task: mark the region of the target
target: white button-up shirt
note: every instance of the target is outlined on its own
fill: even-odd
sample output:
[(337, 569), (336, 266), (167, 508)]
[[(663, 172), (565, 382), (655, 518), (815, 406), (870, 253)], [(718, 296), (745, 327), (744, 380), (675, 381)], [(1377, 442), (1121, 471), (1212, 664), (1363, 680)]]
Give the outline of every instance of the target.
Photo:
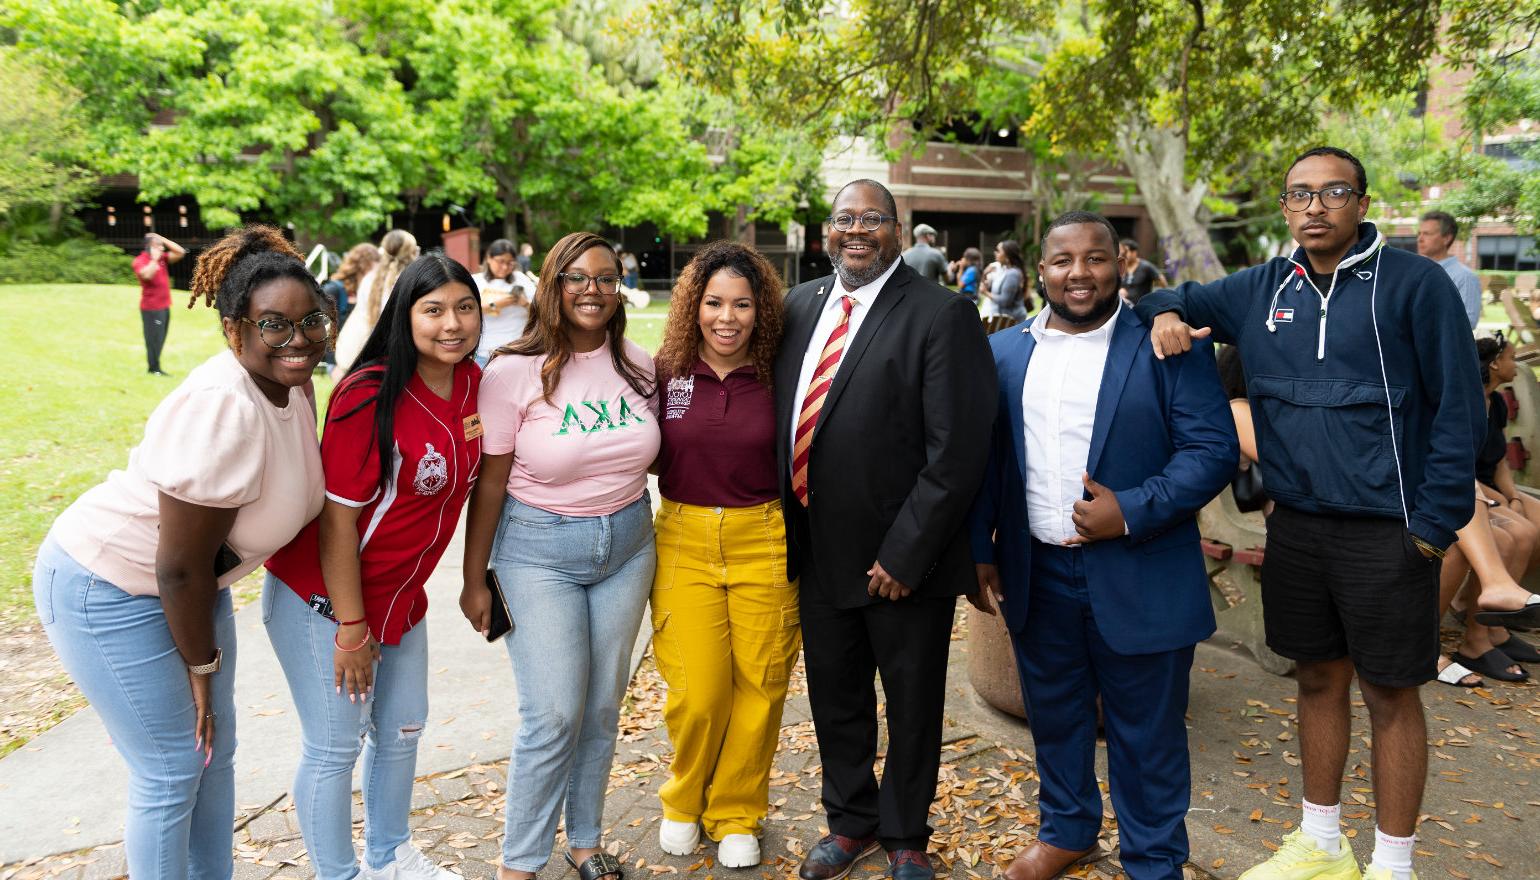
[[(837, 275), (831, 290), (826, 291), (819, 297), (822, 301), (818, 321), (809, 340), (798, 381), (789, 437), (791, 458), (795, 458), (796, 430), (802, 406), (823, 350), (831, 334), (843, 316), (843, 310), (840, 301), (843, 296), (850, 296), (855, 302), (851, 312), (845, 341), (835, 368), (836, 374), (857, 335), (862, 322), (884, 286), (902, 261), (896, 258), (894, 263), (876, 280), (853, 291), (847, 291)], [(790, 458), (786, 466), (791, 467)]]
[(1031, 537), (1045, 543), (1060, 544), (1077, 534), (1072, 521), (1073, 505), (1084, 497), (1083, 475), (1086, 471), (1098, 397), (1112, 334), (1122, 305), (1098, 328), (1075, 335), (1046, 327), (1052, 309), (1045, 306), (1022, 332), (1030, 332), (1036, 341), (1026, 372), (1022, 397), (1027, 511)]

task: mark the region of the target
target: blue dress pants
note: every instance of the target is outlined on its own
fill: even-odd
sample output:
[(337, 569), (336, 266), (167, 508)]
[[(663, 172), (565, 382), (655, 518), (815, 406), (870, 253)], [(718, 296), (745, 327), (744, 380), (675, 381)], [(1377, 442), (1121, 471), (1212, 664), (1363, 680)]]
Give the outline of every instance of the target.
[(1190, 768), (1185, 720), (1193, 646), (1153, 654), (1125, 655), (1113, 651), (1100, 632), (1089, 603), (1082, 550), (1034, 542), (1028, 613), (1025, 625), (1013, 638), (1041, 781), (1039, 838), (1051, 845), (1076, 852), (1093, 847), (1102, 824), (1102, 803), (1095, 773), (1097, 728), (1096, 697), (1102, 696), (1111, 796), (1120, 831), (1121, 862), (1131, 880), (1180, 880), (1189, 851), (1184, 821), (1190, 801)]

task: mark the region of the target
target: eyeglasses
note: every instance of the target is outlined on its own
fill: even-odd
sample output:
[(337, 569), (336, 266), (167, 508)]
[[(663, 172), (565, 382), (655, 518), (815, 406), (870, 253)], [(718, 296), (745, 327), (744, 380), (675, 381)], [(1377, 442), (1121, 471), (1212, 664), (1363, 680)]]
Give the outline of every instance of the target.
[(324, 312), (316, 311), (306, 316), (296, 323), (284, 318), (265, 318), (255, 321), (244, 317), (240, 318), (240, 322), (257, 327), (262, 341), (272, 349), (281, 349), (291, 344), (298, 328), (309, 342), (316, 343), (326, 342), (330, 337), (333, 325), (333, 319)]
[(883, 215), (875, 211), (868, 211), (858, 216), (847, 213), (842, 213), (828, 218), (826, 222), (830, 223), (835, 230), (841, 232), (850, 232), (858, 222), (864, 231), (875, 232), (885, 223), (891, 221), (895, 221), (899, 218), (893, 216)]
[(1361, 196), (1366, 194), (1351, 187), (1345, 186), (1334, 186), (1316, 190), (1295, 189), (1280, 193), (1280, 201), (1286, 209), (1292, 212), (1300, 212), (1308, 209), (1318, 195), (1324, 209), (1333, 210), (1343, 208), (1354, 194)]
[(616, 295), (621, 279), (619, 275), (610, 275), (590, 276), (583, 273), (561, 272), (557, 277), (561, 281), (564, 292), (570, 295), (577, 295), (586, 292), (592, 282), (597, 293), (601, 295)]

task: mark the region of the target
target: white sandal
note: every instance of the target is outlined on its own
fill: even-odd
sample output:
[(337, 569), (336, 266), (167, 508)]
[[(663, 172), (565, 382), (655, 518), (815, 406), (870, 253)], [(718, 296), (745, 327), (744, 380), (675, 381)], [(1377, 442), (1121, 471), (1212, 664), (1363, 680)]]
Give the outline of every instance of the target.
[[(1468, 688), (1480, 687), (1484, 684), (1479, 675), (1451, 658), (1448, 665), (1437, 673), (1437, 680), (1449, 685)], [(1466, 684), (1462, 681), (1469, 676), (1476, 676), (1478, 680), (1475, 684)]]

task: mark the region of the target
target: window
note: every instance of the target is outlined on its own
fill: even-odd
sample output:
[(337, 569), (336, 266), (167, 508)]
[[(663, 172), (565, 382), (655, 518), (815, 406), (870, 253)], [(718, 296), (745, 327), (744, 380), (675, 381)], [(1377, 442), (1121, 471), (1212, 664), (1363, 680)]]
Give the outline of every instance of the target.
[(1479, 269), (1485, 271), (1534, 271), (1540, 268), (1540, 254), (1536, 250), (1536, 241), (1534, 237), (1503, 235), (1484, 235), (1477, 238)]
[(1416, 235), (1386, 236), (1386, 245), (1415, 253), (1417, 252), (1417, 239)]
[(1524, 139), (1482, 144), (1481, 152), (1486, 156), (1503, 161), (1515, 170), (1524, 171), (1540, 168), (1540, 139)]

